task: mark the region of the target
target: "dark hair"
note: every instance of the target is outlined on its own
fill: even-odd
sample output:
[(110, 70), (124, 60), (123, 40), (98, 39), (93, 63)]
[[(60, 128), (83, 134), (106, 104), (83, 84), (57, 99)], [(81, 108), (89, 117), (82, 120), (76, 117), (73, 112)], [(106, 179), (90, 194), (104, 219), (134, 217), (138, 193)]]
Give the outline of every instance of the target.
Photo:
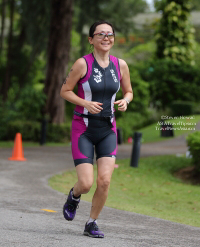
[(90, 28), (89, 33), (89, 37), (93, 37), (95, 35), (93, 35), (95, 31), (97, 26), (102, 24), (106, 24), (111, 26), (114, 34), (115, 34), (115, 32), (112, 24), (107, 21), (101, 20), (103, 21), (97, 21), (94, 23), (93, 24)]

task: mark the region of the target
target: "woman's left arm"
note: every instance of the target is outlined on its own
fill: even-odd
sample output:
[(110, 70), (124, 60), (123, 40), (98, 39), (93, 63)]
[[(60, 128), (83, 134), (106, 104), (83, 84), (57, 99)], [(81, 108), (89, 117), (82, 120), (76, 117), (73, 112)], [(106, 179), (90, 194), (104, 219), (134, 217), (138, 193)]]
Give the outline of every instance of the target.
[(130, 80), (130, 76), (129, 69), (127, 64), (124, 60), (120, 59), (119, 60), (120, 69), (121, 75), (121, 81), (120, 81), (123, 93), (124, 98), (113, 103), (118, 105), (118, 110), (121, 111), (126, 111), (128, 105), (133, 99), (133, 92)]

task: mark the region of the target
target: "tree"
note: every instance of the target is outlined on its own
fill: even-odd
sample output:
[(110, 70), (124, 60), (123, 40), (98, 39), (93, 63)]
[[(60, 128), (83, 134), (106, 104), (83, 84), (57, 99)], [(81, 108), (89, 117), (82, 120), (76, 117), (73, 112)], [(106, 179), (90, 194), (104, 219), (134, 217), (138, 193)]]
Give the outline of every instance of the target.
[(0, 57), (2, 52), (3, 46), (4, 33), (5, 23), (6, 7), (6, 0), (2, 0), (1, 9), (1, 29), (0, 44)]
[(33, 56), (38, 55), (41, 51), (46, 50), (46, 48), (49, 36), (50, 21), (52, 0), (42, 0), (44, 1), (39, 0), (29, 1), (25, 0), (21, 0), (21, 3), (19, 11), (20, 13), (20, 21), (19, 25), (22, 31), (23, 30), (24, 30), (26, 41), (32, 48), (32, 54)]
[(72, 0), (52, 0), (52, 11), (50, 28), (48, 48), (47, 55), (48, 55), (47, 62), (47, 68), (45, 84), (45, 88), (44, 90), (47, 96), (47, 100), (45, 109), (45, 113), (49, 115), (50, 121), (54, 123), (59, 124), (64, 122), (65, 110), (65, 104), (64, 100), (60, 96), (60, 89), (64, 80), (66, 76), (66, 71), (69, 58), (70, 42), (70, 34), (72, 23)]
[(195, 66), (194, 57), (194, 29), (189, 22), (189, 17), (191, 5), (191, 0), (163, 0), (157, 2), (157, 10), (162, 11), (162, 16), (159, 22), (155, 37), (157, 46), (156, 54), (156, 58), (150, 63), (146, 69), (146, 80), (150, 82), (150, 88), (151, 102), (158, 108), (165, 109), (172, 106), (174, 100), (197, 102), (199, 101), (199, 90), (200, 86), (199, 79), (199, 71), (197, 66)]
[[(76, 4), (75, 2), (75, 8), (77, 13), (78, 11), (77, 17), (77, 21), (78, 19), (76, 26), (77, 30), (81, 37), (80, 44), (81, 47), (80, 54), (82, 57), (85, 53), (86, 47), (86, 43), (88, 35), (83, 32), (83, 29), (85, 25), (91, 25), (88, 23), (91, 23), (96, 17), (96, 20), (100, 19), (101, 12), (100, 7), (100, 2), (101, 4), (107, 1), (103, 0), (101, 1), (99, 0), (94, 1), (92, 0), (78, 0)], [(90, 8), (87, 7), (90, 6)]]
[(162, 16), (160, 21), (155, 35), (157, 46), (156, 56), (160, 59), (165, 58), (170, 59), (174, 61), (181, 62), (188, 62), (194, 65), (194, 46), (195, 42), (194, 39), (194, 35), (193, 35), (195, 31), (189, 22), (189, 18), (191, 5), (191, 0), (175, 0), (173, 1), (169, 0), (165, 0), (158, 6), (158, 10), (162, 11)]
[(81, 36), (81, 48), (80, 55), (82, 56), (85, 54), (87, 38), (88, 34), (85, 34), (83, 31), (84, 26), (91, 26), (92, 23), (99, 20), (106, 20), (111, 22), (117, 31), (123, 34), (127, 37), (129, 31), (133, 29), (133, 22), (132, 17), (137, 14), (145, 11), (148, 6), (145, 0), (123, 0), (125, 1), (117, 0), (109, 0), (111, 1), (103, 0), (95, 0), (97, 1), (89, 0), (77, 0), (75, 3), (75, 10), (76, 28)]
[(3, 85), (2, 83), (2, 88), (3, 100), (6, 101), (7, 97), (8, 90), (11, 82), (11, 67), (12, 53), (13, 35), (13, 20), (14, 16), (15, 0), (10, 0), (9, 6), (10, 14), (10, 23), (8, 39), (7, 59), (5, 78)]
[[(48, 37), (49, 37), (50, 18), (51, 6), (52, 0), (45, 0), (41, 1), (39, 0), (29, 1), (25, 0), (21, 0), (21, 5), (20, 3), (18, 11), (20, 14), (19, 27), (20, 29), (18, 39), (16, 45), (21, 52), (24, 46), (29, 46), (29, 57), (28, 61), (24, 65), (24, 70), (21, 69), (19, 77), (19, 85), (21, 89), (25, 84), (28, 76), (32, 69), (33, 65), (37, 58), (42, 52), (47, 50)], [(18, 61), (22, 56), (17, 55), (16, 53), (16, 57), (18, 57)]]
[(191, 10), (194, 11), (200, 11), (200, 1), (198, 0), (192, 0), (191, 4), (192, 4)]
[[(1, 47), (0, 52), (1, 56), (0, 79), (0, 89), (2, 97), (6, 101), (9, 90), (15, 86), (20, 89), (14, 93), (16, 93), (15, 97), (19, 99), (21, 90), (26, 84), (30, 84), (34, 79), (34, 73), (36, 69), (34, 64), (38, 59), (41, 54), (46, 48), (48, 39), (50, 16), (50, 11), (49, 0), (43, 0), (42, 2), (38, 0), (30, 1), (22, 0), (18, 1), (14, 0), (1, 0), (0, 8), (1, 6), (1, 37), (0, 41)], [(6, 32), (4, 23), (6, 16), (9, 21), (9, 32)], [(7, 17), (5, 14), (6, 11)]]
[[(198, 0), (191, 0), (191, 11), (199, 11), (200, 9), (200, 1)], [(157, 9), (159, 6), (162, 0), (154, 0), (154, 7)]]

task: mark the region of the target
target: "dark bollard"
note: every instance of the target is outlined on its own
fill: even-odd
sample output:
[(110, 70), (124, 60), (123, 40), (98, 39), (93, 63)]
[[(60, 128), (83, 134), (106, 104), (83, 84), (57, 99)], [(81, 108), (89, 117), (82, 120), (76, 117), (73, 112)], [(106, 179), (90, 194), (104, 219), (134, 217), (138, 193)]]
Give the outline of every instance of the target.
[(161, 137), (173, 137), (174, 135), (173, 127), (171, 123), (167, 123), (163, 121), (162, 122), (161, 128), (162, 126), (161, 130), (161, 134), (160, 132)]
[(131, 162), (130, 166), (134, 167), (138, 167), (138, 165), (140, 154), (140, 148), (142, 133), (138, 132), (135, 132), (134, 135), (133, 147), (132, 152)]
[(172, 124), (168, 124), (167, 127), (168, 135), (169, 137), (173, 137), (174, 136), (173, 125)]
[(117, 140), (118, 144), (122, 144), (123, 142), (122, 130), (119, 128), (117, 128)]
[(44, 118), (41, 122), (41, 132), (40, 145), (42, 145), (46, 144), (46, 140), (47, 126), (47, 120), (45, 119)]

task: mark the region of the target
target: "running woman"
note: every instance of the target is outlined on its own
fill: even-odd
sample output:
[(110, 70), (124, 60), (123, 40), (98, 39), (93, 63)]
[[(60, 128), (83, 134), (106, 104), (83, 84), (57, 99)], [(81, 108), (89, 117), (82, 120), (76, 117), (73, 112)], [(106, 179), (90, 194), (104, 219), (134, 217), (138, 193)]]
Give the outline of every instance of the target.
[[(116, 125), (114, 115), (114, 105), (118, 105), (118, 111), (126, 111), (128, 105), (133, 98), (133, 94), (130, 79), (129, 70), (125, 61), (110, 55), (110, 50), (114, 44), (115, 36), (114, 28), (109, 22), (103, 21), (98, 21), (93, 24), (89, 31), (89, 42), (94, 48), (93, 53), (87, 55), (77, 60), (72, 67), (68, 76), (62, 86), (60, 96), (66, 100), (76, 105), (73, 118), (71, 132), (72, 154), (77, 174), (78, 180), (70, 191), (66, 202), (63, 208), (63, 213), (66, 220), (71, 221), (74, 219), (81, 195), (89, 192), (94, 180), (93, 168), (94, 148), (95, 148), (97, 167), (97, 186), (93, 197), (89, 220), (85, 223), (84, 236), (103, 238), (105, 234), (97, 227), (97, 219), (107, 199), (111, 178), (114, 168), (117, 150), (117, 146)], [(124, 97), (125, 98), (115, 101), (116, 95), (121, 85)], [(78, 93), (77, 95), (72, 91), (77, 83), (78, 87)]]

